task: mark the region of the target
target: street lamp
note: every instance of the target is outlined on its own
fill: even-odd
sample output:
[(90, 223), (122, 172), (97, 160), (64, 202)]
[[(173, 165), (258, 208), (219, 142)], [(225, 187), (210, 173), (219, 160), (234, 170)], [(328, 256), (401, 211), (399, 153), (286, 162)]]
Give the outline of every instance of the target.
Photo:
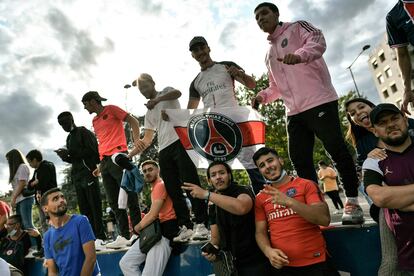
[(126, 84), (124, 85), (125, 93), (125, 111), (126, 111), (128, 110), (127, 105), (127, 94), (128, 90), (131, 86), (130, 84)]
[(360, 93), (355, 80), (353, 73), (351, 68), (352, 66), (362, 53), (366, 50), (370, 48), (370, 45), (364, 45), (362, 49), (355, 59), (354, 60), (347, 68), (348, 69), (349, 69), (352, 79), (354, 83), (354, 84), (358, 97), (361, 97)]

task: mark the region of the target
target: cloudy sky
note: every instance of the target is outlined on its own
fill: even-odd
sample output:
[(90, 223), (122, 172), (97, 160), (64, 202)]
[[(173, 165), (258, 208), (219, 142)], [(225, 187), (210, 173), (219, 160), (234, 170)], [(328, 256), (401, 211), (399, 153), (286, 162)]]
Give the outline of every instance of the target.
[[(182, 103), (187, 103), (189, 85), (199, 70), (199, 66), (192, 58), (188, 50), (188, 42), (195, 35), (205, 36), (209, 43), (213, 60), (231, 60), (243, 67), (246, 72), (259, 76), (266, 71), (264, 57), (268, 45), (265, 34), (257, 27), (252, 11), (260, 1), (208, 0), (178, 0), (162, 1), (140, 0), (38, 0), (24, 1), (2, 0), (0, 4), (0, 136), (0, 191), (8, 190), (8, 167), (4, 156), (11, 148), (18, 148), (25, 154), (34, 147), (40, 149), (48, 160), (55, 162), (59, 170), (64, 166), (52, 150), (64, 146), (66, 134), (57, 124), (56, 117), (61, 111), (70, 110), (74, 114), (76, 123), (90, 128), (92, 117), (83, 109), (80, 99), (84, 93), (90, 90), (96, 90), (109, 99), (108, 103), (118, 105), (137, 115), (145, 114), (144, 100), (134, 87), (125, 91), (124, 85), (131, 82), (139, 73), (148, 72), (155, 78), (157, 90), (170, 85), (183, 92)], [(282, 0), (274, 2), (279, 8), (281, 21), (307, 20), (324, 32), (328, 47), (324, 56), (329, 67), (338, 94), (343, 94), (354, 87), (347, 68), (365, 44), (378, 45), (385, 32), (385, 16), (397, 0)], [(360, 90), (375, 102), (379, 101), (367, 66), (367, 55), (363, 54), (352, 67)]]

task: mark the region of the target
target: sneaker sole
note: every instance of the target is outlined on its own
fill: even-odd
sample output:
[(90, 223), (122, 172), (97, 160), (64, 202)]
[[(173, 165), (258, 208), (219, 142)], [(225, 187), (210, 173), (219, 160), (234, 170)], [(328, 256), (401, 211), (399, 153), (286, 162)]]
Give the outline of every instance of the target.
[(192, 234), (188, 236), (183, 238), (178, 239), (177, 240), (178, 236), (173, 238), (173, 241), (176, 242), (188, 242), (191, 238), (193, 235), (194, 234)]
[(184, 243), (189, 242), (190, 239), (186, 239), (188, 240), (173, 240), (173, 242), (178, 243)]
[(204, 240), (209, 239), (209, 236), (207, 235), (203, 235), (201, 236), (202, 235), (198, 236), (191, 237), (191, 240)]
[(356, 220), (344, 220), (342, 221), (342, 225), (358, 225), (363, 224), (365, 220), (363, 218), (362, 220), (360, 219)]
[(106, 248), (111, 249), (120, 249), (125, 248), (130, 246), (126, 245), (124, 246), (106, 246)]

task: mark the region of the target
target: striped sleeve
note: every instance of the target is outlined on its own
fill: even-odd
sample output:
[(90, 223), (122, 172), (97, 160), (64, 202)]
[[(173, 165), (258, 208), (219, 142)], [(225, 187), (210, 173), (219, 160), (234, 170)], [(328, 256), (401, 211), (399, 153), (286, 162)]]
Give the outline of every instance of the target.
[(321, 30), (316, 28), (308, 22), (304, 21), (297, 21), (296, 25), (298, 28), (299, 36), (302, 42), (302, 47), (295, 51), (295, 54), (300, 55), (302, 63), (308, 63), (321, 57), (326, 49), (326, 43), (323, 34)]
[(382, 185), (382, 184), (384, 177), (383, 173), (379, 166), (379, 160), (371, 158), (367, 158), (363, 164), (363, 181), (365, 188), (369, 186), (370, 185)]

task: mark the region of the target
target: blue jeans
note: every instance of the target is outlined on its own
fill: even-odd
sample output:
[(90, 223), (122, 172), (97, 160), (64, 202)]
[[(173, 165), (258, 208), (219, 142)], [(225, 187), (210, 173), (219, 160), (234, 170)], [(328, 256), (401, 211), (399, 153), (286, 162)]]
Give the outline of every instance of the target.
[(372, 200), (365, 191), (365, 187), (363, 183), (362, 181), (358, 187), (359, 192), (362, 194), (369, 205), (370, 206), (371, 206), (373, 202), (372, 201)]
[(23, 229), (33, 229), (35, 228), (33, 224), (32, 213), (32, 207), (34, 203), (34, 197), (32, 196), (33, 197), (26, 198), (16, 204), (16, 213), (21, 216)]

